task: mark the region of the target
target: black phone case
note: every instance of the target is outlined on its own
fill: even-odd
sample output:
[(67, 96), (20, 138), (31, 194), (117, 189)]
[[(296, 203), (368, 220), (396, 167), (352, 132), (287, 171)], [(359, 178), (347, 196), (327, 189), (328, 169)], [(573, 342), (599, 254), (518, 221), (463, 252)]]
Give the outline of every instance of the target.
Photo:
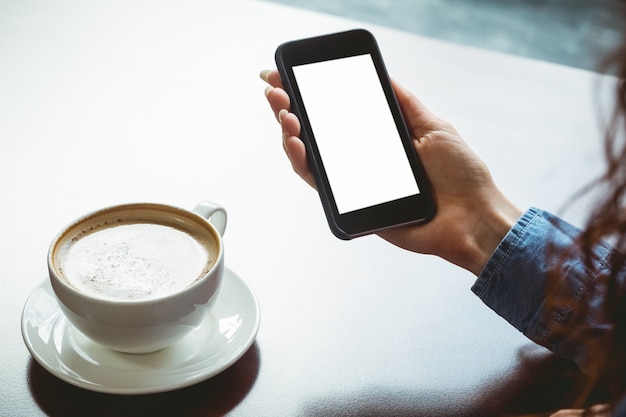
[[(316, 142), (310, 139), (307, 133), (311, 126), (305, 125), (308, 121), (298, 104), (301, 100), (295, 100), (297, 92), (286, 74), (290, 71), (283, 57), (284, 53), (297, 56), (301, 50), (303, 58), (297, 58), (303, 62), (314, 62), (348, 56), (338, 52), (334, 55), (333, 48), (320, 48), (319, 44), (334, 45), (339, 44), (336, 50), (340, 51), (347, 48), (341, 46), (342, 41), (356, 55), (368, 53), (374, 53), (380, 60), (381, 68), (377, 68), (388, 77), (377, 42), (371, 33), (363, 29), (356, 29), (348, 31), (286, 42), (278, 47), (275, 54), (275, 60), (285, 90), (291, 99), (291, 111), (297, 116), (301, 123), (301, 132), (300, 137), (303, 141), (307, 150), (307, 158), (316, 182), (319, 195), (330, 229), (335, 236), (343, 240), (349, 240), (364, 235), (374, 233), (379, 230), (373, 229), (355, 233), (350, 233), (343, 229), (335, 220), (335, 214), (337, 210), (333, 202), (333, 198), (329, 193), (330, 187), (326, 179), (323, 164), (314, 155), (319, 155)], [(429, 221), (434, 215), (434, 204), (433, 209), (422, 219), (416, 222), (422, 223)], [(419, 184), (429, 196), (430, 192), (428, 184)], [(395, 93), (391, 92), (395, 101)], [(312, 148), (316, 148), (314, 152), (310, 152)]]

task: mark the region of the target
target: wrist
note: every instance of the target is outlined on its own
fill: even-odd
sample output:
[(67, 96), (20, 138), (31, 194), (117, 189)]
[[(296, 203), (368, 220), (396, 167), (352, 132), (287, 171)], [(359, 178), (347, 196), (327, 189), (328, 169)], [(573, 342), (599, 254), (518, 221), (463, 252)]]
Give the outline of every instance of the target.
[(500, 194), (489, 203), (485, 209), (481, 211), (473, 232), (468, 239), (468, 256), (465, 268), (478, 276), (481, 272), (502, 240), (522, 215), (522, 211), (511, 202), (504, 196)]

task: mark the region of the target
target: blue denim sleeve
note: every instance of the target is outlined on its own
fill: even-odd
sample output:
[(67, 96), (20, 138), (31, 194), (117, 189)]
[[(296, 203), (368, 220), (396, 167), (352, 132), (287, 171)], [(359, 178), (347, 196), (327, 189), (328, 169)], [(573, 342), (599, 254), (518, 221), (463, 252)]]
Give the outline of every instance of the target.
[(558, 355), (573, 360), (586, 374), (595, 375), (599, 366), (597, 358), (610, 350), (612, 323), (606, 312), (607, 304), (607, 289), (612, 249), (609, 245), (598, 245), (593, 248), (592, 263), (586, 263), (584, 255), (576, 243), (580, 230), (551, 214), (533, 207), (526, 212), (504, 238), (473, 285), (472, 290), (488, 306), (535, 342), (546, 347)]

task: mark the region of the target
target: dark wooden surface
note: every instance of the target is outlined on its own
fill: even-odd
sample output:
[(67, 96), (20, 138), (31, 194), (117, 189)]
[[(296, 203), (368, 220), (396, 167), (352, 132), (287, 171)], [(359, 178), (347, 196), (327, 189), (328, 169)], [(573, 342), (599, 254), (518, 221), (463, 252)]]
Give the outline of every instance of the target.
[[(390, 416), (491, 416), (531, 414), (552, 409), (559, 404), (567, 405), (571, 398), (571, 392), (585, 382), (577, 379), (577, 372), (568, 364), (554, 357), (530, 350), (520, 353), (520, 362), (509, 372), (476, 388), (475, 392), (466, 392), (464, 402), (454, 397), (455, 387), (450, 387), (449, 391), (431, 392), (408, 386), (401, 390), (381, 387), (341, 396), (327, 395), (305, 405), (299, 414), (314, 416), (338, 415), (357, 416), (367, 415)], [(253, 345), (248, 353), (236, 364), (216, 377), (191, 387), (171, 392), (153, 395), (124, 396), (95, 393), (74, 387), (59, 380), (48, 373), (34, 361), (30, 362), (28, 368), (29, 391), (38, 407), (48, 415), (61, 416), (79, 416), (83, 415), (104, 416), (170, 415), (224, 415), (236, 409), (257, 383), (259, 368), (259, 350), (257, 345)], [(261, 411), (259, 415), (271, 415), (270, 409)], [(255, 415), (252, 406), (249, 415)], [(276, 409), (280, 411), (280, 404), (276, 404)]]

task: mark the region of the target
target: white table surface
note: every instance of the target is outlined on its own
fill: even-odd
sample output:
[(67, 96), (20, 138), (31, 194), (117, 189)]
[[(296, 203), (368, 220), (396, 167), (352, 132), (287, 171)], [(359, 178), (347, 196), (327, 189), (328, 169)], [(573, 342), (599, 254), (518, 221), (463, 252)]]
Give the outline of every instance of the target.
[[(455, 45), (371, 25), (259, 1), (234, 0), (222, 1), (4, 1), (0, 1), (0, 248), (1, 291), (0, 410), (13, 410), (17, 416), (43, 413), (28, 386), (27, 370), (33, 366), (19, 331), (21, 308), (32, 289), (47, 276), (45, 259), (49, 242), (61, 227), (83, 213), (112, 204), (137, 201), (163, 202), (190, 208), (205, 198), (222, 203), (230, 212), (225, 242), (227, 265), (250, 284), (261, 302), (262, 321), (256, 344), (261, 362), (255, 385), (231, 411), (233, 415), (299, 415), (315, 408), (319, 398), (331, 398), (330, 402), (359, 401), (374, 391), (417, 386), (448, 392), (451, 407), (475, 393), (478, 380), (487, 381), (509, 368), (514, 346), (526, 346), (526, 340), (469, 292), (474, 276), (437, 259), (399, 250), (372, 236), (344, 243), (334, 238), (327, 227), (317, 195), (293, 174), (281, 146), (279, 128), (266, 105), (259, 70), (274, 67), (273, 52), (282, 41), (358, 27), (368, 27), (377, 37), (391, 74), (437, 113), (452, 122), (489, 165), (497, 182), (522, 209), (534, 205), (557, 212), (574, 191), (602, 169), (598, 115), (598, 81), (611, 82), (611, 78), (581, 70)], [(578, 205), (564, 217), (580, 225), (582, 212)], [(446, 351), (446, 363), (432, 363), (431, 353)], [(450, 335), (442, 325), (453, 323), (456, 334)]]

